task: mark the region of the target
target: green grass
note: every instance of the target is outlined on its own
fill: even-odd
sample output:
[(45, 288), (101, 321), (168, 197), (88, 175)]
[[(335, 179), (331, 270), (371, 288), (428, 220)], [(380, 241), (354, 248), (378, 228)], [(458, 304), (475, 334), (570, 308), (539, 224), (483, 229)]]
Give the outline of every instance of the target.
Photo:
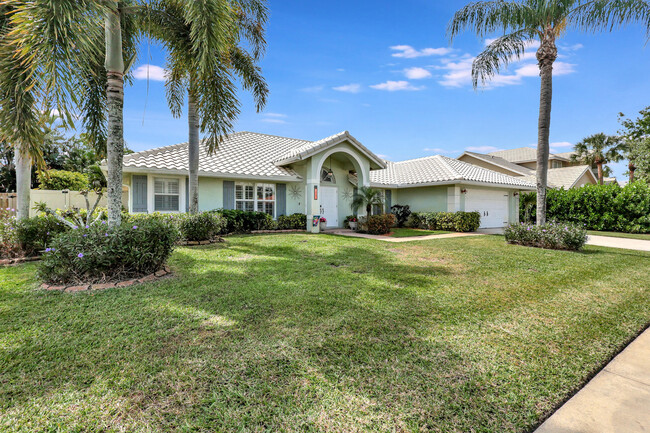
[(426, 230), (407, 228), (392, 228), (389, 236), (398, 238), (403, 237), (424, 236), (441, 234), (452, 233), (448, 231), (436, 230)]
[(650, 234), (643, 234), (625, 233), (617, 232), (595, 231), (588, 231), (588, 235), (604, 236), (611, 237), (616, 237), (634, 239), (646, 240), (650, 240)]
[(295, 234), (231, 237), (224, 244), (178, 249), (171, 261), (175, 278), (134, 287), (68, 295), (37, 290), (36, 263), (0, 269), (0, 432), (152, 432), (156, 431), (382, 432), (527, 432), (537, 425), (648, 324), (650, 306), (649, 253), (590, 247), (580, 254), (507, 245), (500, 236), (481, 236), (390, 244), (374, 240), (324, 235)]

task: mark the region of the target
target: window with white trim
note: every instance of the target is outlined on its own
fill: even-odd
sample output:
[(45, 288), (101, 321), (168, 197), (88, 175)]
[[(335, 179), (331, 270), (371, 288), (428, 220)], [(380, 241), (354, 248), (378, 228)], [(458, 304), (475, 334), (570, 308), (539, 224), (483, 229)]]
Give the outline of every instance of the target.
[(180, 196), (179, 179), (167, 178), (154, 178), (154, 210), (163, 212), (167, 211), (178, 212), (180, 209)]
[(275, 188), (275, 184), (258, 184), (238, 182), (235, 186), (235, 207), (237, 210), (265, 212), (275, 218), (275, 203), (276, 199)]
[(551, 160), (551, 168), (554, 169), (558, 168), (562, 168), (562, 162), (557, 160)]

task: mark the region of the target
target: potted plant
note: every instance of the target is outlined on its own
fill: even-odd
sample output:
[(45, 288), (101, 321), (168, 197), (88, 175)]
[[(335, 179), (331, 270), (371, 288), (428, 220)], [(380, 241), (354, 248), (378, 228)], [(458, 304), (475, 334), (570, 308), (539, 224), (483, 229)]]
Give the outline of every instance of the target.
[(357, 227), (357, 219), (356, 217), (352, 217), (348, 219), (348, 223), (351, 230), (356, 231)]
[(322, 217), (321, 217), (319, 221), (319, 227), (321, 231), (325, 230), (327, 226), (327, 222), (326, 218)]

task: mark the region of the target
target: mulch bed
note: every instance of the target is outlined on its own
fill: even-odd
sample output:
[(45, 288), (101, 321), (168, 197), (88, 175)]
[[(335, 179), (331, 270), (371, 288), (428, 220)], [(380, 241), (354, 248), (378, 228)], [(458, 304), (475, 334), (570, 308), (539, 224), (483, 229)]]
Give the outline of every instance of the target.
[(51, 285), (44, 282), (39, 288), (50, 291), (58, 291), (68, 293), (80, 292), (82, 291), (101, 290), (116, 287), (129, 287), (138, 284), (156, 281), (172, 276), (170, 269), (165, 265), (161, 270), (143, 277), (116, 282), (97, 283), (87, 284), (59, 285)]
[(40, 260), (42, 258), (39, 256), (35, 256), (31, 257), (18, 257), (14, 258), (0, 259), (0, 266), (8, 266), (15, 265), (27, 262), (36, 261)]

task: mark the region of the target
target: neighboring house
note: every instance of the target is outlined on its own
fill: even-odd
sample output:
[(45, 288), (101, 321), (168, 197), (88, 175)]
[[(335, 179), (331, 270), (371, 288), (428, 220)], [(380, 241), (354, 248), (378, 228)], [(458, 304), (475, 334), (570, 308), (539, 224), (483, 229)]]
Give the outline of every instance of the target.
[[(465, 152), (456, 159), (516, 177), (523, 177), (527, 182), (536, 183), (535, 171), (537, 166), (536, 159), (536, 149), (531, 147), (520, 148), (493, 152), (486, 154), (471, 152)], [(548, 186), (552, 188), (563, 188), (567, 189), (580, 187), (586, 184), (597, 184), (597, 178), (592, 169), (587, 165), (582, 165), (571, 160), (572, 152), (556, 154), (549, 154)]]
[[(318, 232), (320, 226), (312, 223), (314, 216), (326, 217), (328, 227), (341, 227), (346, 216), (352, 214), (350, 205), (357, 186), (372, 186), (384, 190), (386, 211), (393, 204), (409, 204), (414, 211), (479, 211), (482, 215), (481, 227), (501, 227), (508, 223), (518, 221), (518, 193), (522, 190), (534, 190), (534, 185), (518, 178), (442, 156), (437, 156), (395, 163), (383, 161), (346, 131), (315, 142), (249, 132), (240, 132), (229, 135), (210, 156), (202, 145), (199, 166), (199, 210), (211, 210), (221, 208), (265, 212), (275, 217), (297, 213), (308, 214), (308, 231)], [(188, 210), (188, 147), (186, 143), (124, 155), (124, 182), (129, 188), (129, 212), (183, 212)]]

